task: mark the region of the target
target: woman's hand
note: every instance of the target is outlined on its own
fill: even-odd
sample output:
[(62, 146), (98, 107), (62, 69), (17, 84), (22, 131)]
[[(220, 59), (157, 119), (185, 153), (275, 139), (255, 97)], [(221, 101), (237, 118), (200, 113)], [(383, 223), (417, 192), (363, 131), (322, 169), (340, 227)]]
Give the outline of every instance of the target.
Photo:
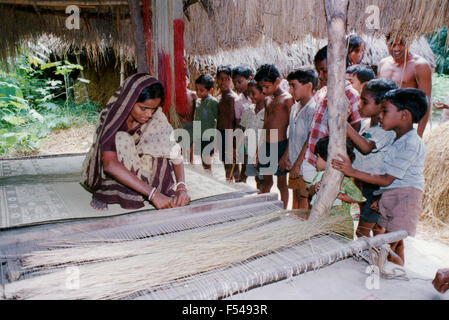
[(186, 189), (181, 189), (179, 187), (175, 194), (175, 196), (173, 200), (173, 205), (176, 207), (180, 207), (188, 205), (190, 202), (190, 197), (188, 194)]
[(152, 203), (158, 210), (161, 209), (173, 208), (174, 207), (174, 203), (173, 203), (171, 198), (164, 195), (163, 194), (156, 191), (153, 196), (151, 201)]

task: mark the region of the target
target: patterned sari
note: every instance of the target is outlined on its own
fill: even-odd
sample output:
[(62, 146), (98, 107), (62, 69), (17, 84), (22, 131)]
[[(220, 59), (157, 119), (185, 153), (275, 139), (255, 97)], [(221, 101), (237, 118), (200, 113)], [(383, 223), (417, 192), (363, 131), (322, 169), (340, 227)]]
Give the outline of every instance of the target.
[(172, 165), (182, 163), (181, 147), (176, 143), (172, 127), (160, 108), (155, 111), (151, 119), (146, 123), (126, 131), (121, 130), (139, 96), (143, 89), (157, 83), (158, 80), (145, 73), (138, 73), (128, 78), (109, 100), (100, 115), (94, 135), (94, 142), (83, 163), (82, 178), (82, 185), (93, 194), (93, 198), (108, 204), (117, 203), (126, 209), (137, 209), (144, 206), (144, 199), (143, 195), (122, 184), (104, 172), (102, 164), (102, 148), (113, 139), (115, 139), (117, 158), (125, 167), (139, 179), (156, 188), (158, 192), (168, 196), (173, 196), (175, 192), (172, 188), (174, 183)]

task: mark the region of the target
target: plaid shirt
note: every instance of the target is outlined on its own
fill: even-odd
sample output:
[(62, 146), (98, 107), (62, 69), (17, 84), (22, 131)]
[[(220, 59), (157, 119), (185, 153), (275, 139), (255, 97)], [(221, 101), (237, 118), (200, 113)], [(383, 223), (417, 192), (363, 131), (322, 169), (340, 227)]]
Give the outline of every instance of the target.
[[(314, 155), (315, 145), (319, 139), (329, 134), (328, 125), (327, 98), (327, 87), (324, 87), (315, 94), (314, 98), (317, 104), (316, 112), (312, 121), (312, 126), (305, 156), (305, 159), (314, 166), (316, 161), (316, 156)], [(348, 120), (351, 125), (361, 121), (361, 117), (358, 110), (360, 103), (360, 97), (357, 91), (352, 87), (347, 80), (345, 83), (345, 94), (349, 102), (350, 113)]]

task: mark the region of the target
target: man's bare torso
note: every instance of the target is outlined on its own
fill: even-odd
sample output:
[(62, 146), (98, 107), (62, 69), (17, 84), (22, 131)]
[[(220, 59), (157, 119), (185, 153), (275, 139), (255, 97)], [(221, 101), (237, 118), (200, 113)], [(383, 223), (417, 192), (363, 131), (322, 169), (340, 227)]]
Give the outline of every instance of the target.
[(411, 55), (410, 59), (403, 64), (399, 64), (394, 61), (393, 57), (389, 56), (389, 57), (383, 59), (379, 64), (379, 78), (389, 79), (394, 81), (400, 88), (419, 88), (416, 72), (416, 67), (421, 64), (428, 64), (422, 57), (415, 55)]

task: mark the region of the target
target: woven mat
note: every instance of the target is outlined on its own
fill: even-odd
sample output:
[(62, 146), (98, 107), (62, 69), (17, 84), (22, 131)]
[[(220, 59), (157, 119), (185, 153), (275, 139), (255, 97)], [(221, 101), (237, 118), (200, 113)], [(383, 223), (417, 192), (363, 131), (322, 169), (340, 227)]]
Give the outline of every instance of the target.
[[(81, 187), (79, 183), (82, 164), (85, 155), (78, 156), (63, 156), (4, 160), (0, 160), (0, 228), (6, 228), (59, 220), (108, 216), (146, 210), (154, 210), (153, 206), (147, 203), (145, 207), (138, 210), (124, 210), (118, 205), (109, 205), (109, 211), (98, 211), (90, 208), (91, 194)], [(245, 185), (230, 184), (219, 180), (192, 165), (186, 165), (185, 170), (186, 183), (189, 187), (189, 194), (192, 200), (196, 200), (240, 191), (255, 192), (251, 188)]]

